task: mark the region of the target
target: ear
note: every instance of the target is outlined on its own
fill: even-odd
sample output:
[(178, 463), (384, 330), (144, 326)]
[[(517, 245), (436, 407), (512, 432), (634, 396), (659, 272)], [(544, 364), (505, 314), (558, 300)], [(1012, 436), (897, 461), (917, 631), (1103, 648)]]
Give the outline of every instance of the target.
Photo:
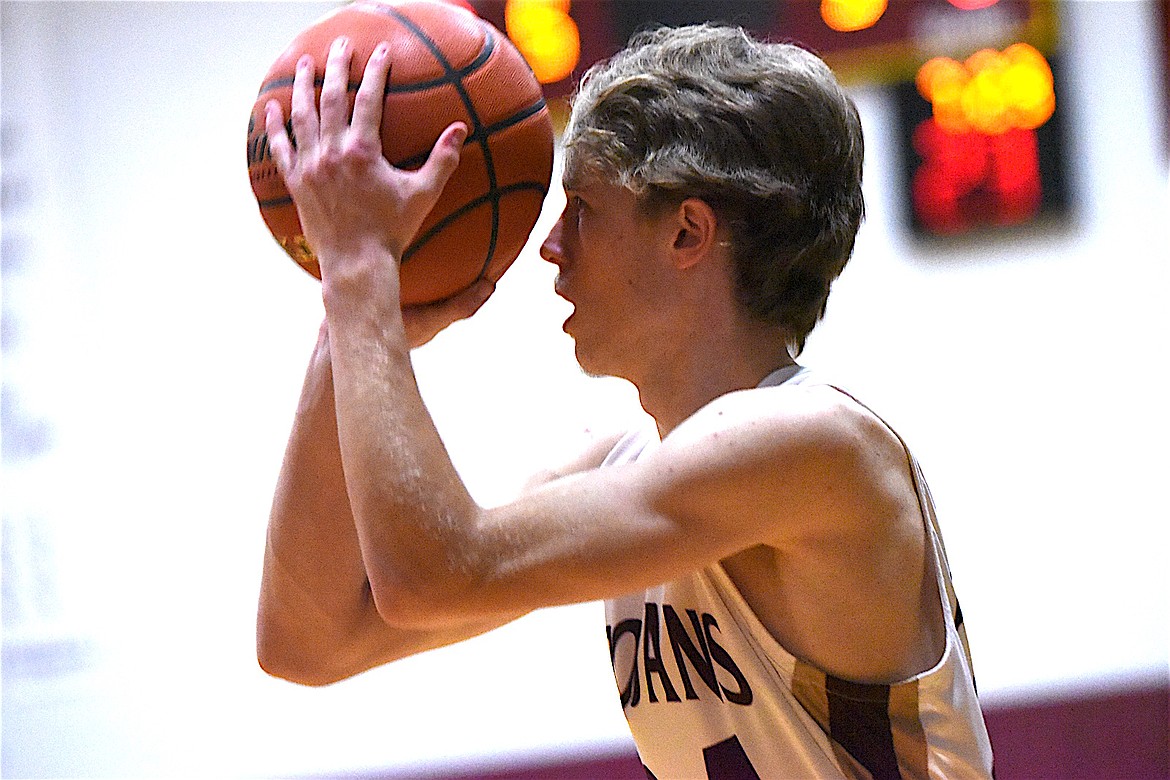
[(711, 206), (701, 199), (692, 197), (685, 199), (676, 209), (674, 226), (675, 231), (672, 248), (676, 268), (683, 269), (693, 266), (711, 252), (717, 241), (718, 218)]

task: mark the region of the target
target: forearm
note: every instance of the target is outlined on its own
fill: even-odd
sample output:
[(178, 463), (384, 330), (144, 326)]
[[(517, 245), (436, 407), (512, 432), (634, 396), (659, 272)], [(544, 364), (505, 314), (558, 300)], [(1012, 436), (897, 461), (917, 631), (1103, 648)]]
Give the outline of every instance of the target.
[(332, 373), (326, 343), (321, 341), (309, 367), (274, 498), (267, 539), (257, 625), (258, 655), (263, 666), (274, 674), (307, 682), (334, 679), (359, 670), (370, 649), (361, 646), (380, 619), (373, 607), (345, 485), (336, 428)]
[(374, 252), (373, 271), (360, 285), (332, 284), (326, 279), (325, 300), (335, 372), (337, 418), (347, 486), (362, 551), (378, 610), (391, 623), (439, 625), (446, 621), (428, 606), (444, 603), (474, 576), (477, 549), (475, 535), (479, 509), (460, 480), (419, 393), (410, 359), (410, 348), (397, 302), (397, 273), (392, 258)]

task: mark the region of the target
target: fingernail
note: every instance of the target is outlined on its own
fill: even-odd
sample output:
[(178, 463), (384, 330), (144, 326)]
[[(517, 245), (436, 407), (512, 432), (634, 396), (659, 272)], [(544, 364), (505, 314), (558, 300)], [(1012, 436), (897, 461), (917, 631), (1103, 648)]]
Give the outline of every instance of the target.
[(389, 50), (389, 44), (385, 42), (381, 42), (376, 48), (374, 53), (378, 58), (384, 57), (388, 54)]
[(348, 39), (343, 36), (336, 39), (333, 43), (333, 47), (334, 51), (339, 53), (343, 51), (348, 44)]
[(311, 59), (310, 55), (305, 54), (300, 57), (297, 63), (297, 69), (306, 69), (310, 66)]

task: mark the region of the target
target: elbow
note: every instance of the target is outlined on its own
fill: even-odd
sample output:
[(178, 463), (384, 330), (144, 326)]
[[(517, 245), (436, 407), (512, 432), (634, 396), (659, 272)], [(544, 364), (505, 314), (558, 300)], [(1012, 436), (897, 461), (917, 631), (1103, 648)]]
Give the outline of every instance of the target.
[(270, 654), (257, 653), (258, 666), (269, 676), (301, 686), (318, 688), (329, 686), (348, 678), (352, 674), (330, 670), (319, 665), (304, 663), (297, 660)]
[(340, 679), (321, 675), (318, 671), (301, 667), (294, 664), (288, 664), (269, 656), (257, 654), (256, 661), (260, 663), (260, 669), (267, 675), (291, 683), (308, 686), (308, 688), (322, 688), (326, 685), (331, 685)]
[(422, 596), (405, 592), (399, 586), (372, 586), (375, 607), (381, 621), (390, 628), (402, 630), (425, 630), (434, 628), (449, 621), (450, 608), (435, 598)]
[(279, 653), (268, 650), (258, 650), (257, 655), (258, 664), (262, 671), (272, 677), (306, 687), (324, 687), (335, 683), (345, 678), (345, 675), (333, 674), (317, 665), (309, 663), (285, 653)]
[(476, 591), (470, 578), (451, 574), (440, 577), (432, 576), (405, 582), (401, 577), (383, 577), (371, 578), (370, 585), (373, 603), (382, 622), (395, 629), (414, 631), (432, 630), (466, 623), (482, 616), (476, 609), (472, 594)]
[[(437, 629), (463, 624), (483, 617), (488, 586), (497, 576), (490, 541), (481, 530), (485, 523), (484, 510), (468, 497), (466, 501), (447, 501), (430, 516), (414, 520), (413, 531), (409, 527), (396, 537), (371, 539), (363, 547), (363, 560), (370, 600), (381, 622), (392, 629), (407, 630)], [(397, 509), (381, 510), (376, 514), (361, 509), (362, 505), (374, 502), (354, 500), (355, 523), (359, 528), (377, 526), (377, 517), (401, 512)], [(421, 515), (421, 510), (408, 507), (408, 514)]]
[(324, 687), (340, 681), (352, 675), (329, 662), (330, 654), (318, 649), (311, 649), (303, 642), (291, 637), (284, 636), (261, 625), (257, 630), (256, 656), (259, 667), (269, 676), (303, 686), (312, 687)]
[(283, 659), (258, 653), (257, 658), (261, 670), (272, 677), (306, 687), (324, 687), (339, 681), (344, 678), (337, 676), (324, 674), (319, 670), (308, 667), (288, 663)]

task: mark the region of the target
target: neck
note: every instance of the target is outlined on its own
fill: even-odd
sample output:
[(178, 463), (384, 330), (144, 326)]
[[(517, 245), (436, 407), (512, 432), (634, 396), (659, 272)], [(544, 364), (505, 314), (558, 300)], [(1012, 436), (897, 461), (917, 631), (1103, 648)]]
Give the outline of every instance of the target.
[(722, 338), (716, 328), (708, 328), (704, 334), (693, 334), (694, 338), (681, 349), (650, 366), (637, 377), (628, 377), (637, 388), (642, 406), (656, 421), (660, 436), (665, 436), (690, 416), (713, 400), (727, 393), (755, 387), (771, 372), (794, 363), (783, 336), (761, 326), (751, 326), (751, 337)]

